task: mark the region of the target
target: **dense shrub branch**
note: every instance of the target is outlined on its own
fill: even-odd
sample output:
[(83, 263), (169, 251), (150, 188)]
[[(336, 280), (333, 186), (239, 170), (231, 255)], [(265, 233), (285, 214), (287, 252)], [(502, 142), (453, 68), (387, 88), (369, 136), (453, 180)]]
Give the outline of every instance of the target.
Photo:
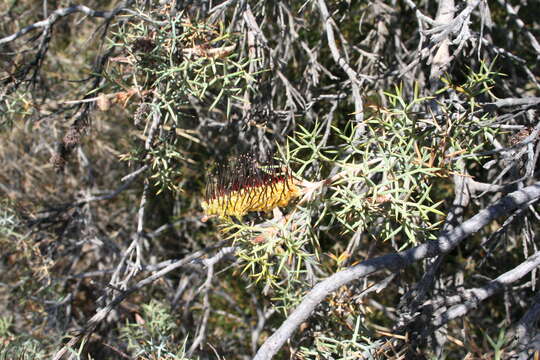
[(536, 183), (506, 196), (455, 228), (440, 235), (437, 240), (428, 242), (407, 250), (367, 260), (353, 267), (338, 272), (319, 283), (305, 296), (302, 302), (281, 325), (265, 342), (259, 349), (254, 359), (258, 360), (271, 359), (281, 347), (293, 334), (296, 329), (330, 293), (337, 290), (341, 286), (355, 280), (358, 280), (382, 269), (389, 269), (393, 271), (398, 271), (418, 261), (450, 252), (464, 239), (478, 231), (496, 218), (509, 214), (523, 204), (540, 198), (540, 182)]

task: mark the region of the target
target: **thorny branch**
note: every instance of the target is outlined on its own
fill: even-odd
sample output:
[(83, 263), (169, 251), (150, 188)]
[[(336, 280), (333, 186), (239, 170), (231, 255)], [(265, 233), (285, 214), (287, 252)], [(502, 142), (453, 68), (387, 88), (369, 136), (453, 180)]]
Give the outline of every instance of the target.
[(353, 267), (338, 272), (316, 285), (304, 298), (302, 302), (290, 315), (284, 323), (265, 342), (259, 349), (254, 360), (262, 360), (272, 358), (284, 343), (289, 339), (300, 324), (308, 318), (311, 313), (329, 294), (345, 284), (362, 278), (382, 269), (389, 269), (393, 271), (397, 271), (418, 261), (447, 253), (456, 247), (459, 243), (497, 218), (508, 214), (523, 204), (540, 198), (540, 181), (508, 195), (448, 232), (443, 232), (437, 240), (428, 242), (402, 252), (385, 255), (377, 258), (367, 260)]

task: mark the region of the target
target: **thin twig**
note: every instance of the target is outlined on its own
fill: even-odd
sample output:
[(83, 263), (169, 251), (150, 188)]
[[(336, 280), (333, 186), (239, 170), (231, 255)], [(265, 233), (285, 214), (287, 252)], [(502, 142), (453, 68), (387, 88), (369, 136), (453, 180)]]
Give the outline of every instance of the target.
[(143, 15), (135, 12), (132, 10), (125, 8), (129, 2), (122, 6), (120, 6), (110, 11), (105, 11), (95, 10), (83, 5), (76, 5), (64, 8), (61, 8), (56, 10), (44, 20), (35, 23), (25, 27), (17, 32), (13, 34), (0, 39), (0, 45), (6, 43), (13, 41), (23, 36), (32, 31), (43, 28), (44, 29), (50, 29), (57, 21), (63, 17), (68, 16), (74, 13), (82, 13), (88, 16), (93, 17), (109, 19), (121, 12), (126, 12), (134, 16), (139, 17), (144, 20), (152, 23), (156, 25), (163, 25), (167, 22), (158, 22)]
[(540, 266), (540, 252), (537, 252), (515, 268), (501, 275), (484, 286), (463, 291), (458, 297), (465, 300), (464, 303), (452, 306), (451, 308), (441, 313), (436, 315), (434, 319), (430, 322), (430, 327), (423, 332), (426, 334), (454, 319), (462, 316), (479, 305), (480, 302), (492, 296), (498, 292), (503, 290), (505, 286), (509, 285), (519, 280), (533, 270)]
[(166, 267), (158, 271), (152, 275), (140, 281), (132, 287), (125, 290), (119, 294), (106, 306), (98, 310), (94, 316), (90, 319), (84, 329), (75, 336), (54, 355), (53, 360), (60, 360), (67, 350), (74, 347), (82, 337), (93, 332), (99, 323), (104, 320), (111, 311), (119, 304), (130, 295), (169, 273), (174, 270), (189, 264), (193, 261), (203, 256), (209, 252), (224, 245), (227, 241), (221, 241), (215, 245), (195, 252), (190, 255), (183, 258), (183, 259), (171, 261)]
[(355, 117), (358, 128), (354, 138), (356, 138), (363, 134), (365, 130), (365, 125), (363, 122), (363, 102), (360, 93), (360, 86), (357, 73), (340, 54), (336, 44), (334, 32), (332, 26), (332, 20), (325, 1), (323, 0), (318, 0), (318, 5), (324, 25), (328, 41), (328, 45), (330, 48), (333, 59), (345, 72), (351, 81), (352, 93), (355, 106)]

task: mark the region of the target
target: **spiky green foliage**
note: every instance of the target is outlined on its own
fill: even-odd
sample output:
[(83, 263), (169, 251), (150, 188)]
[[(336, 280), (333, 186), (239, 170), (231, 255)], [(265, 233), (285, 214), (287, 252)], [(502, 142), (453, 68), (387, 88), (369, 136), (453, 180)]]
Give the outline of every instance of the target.
[(149, 303), (141, 306), (142, 313), (136, 316), (135, 321), (126, 323), (120, 330), (121, 337), (127, 341), (129, 351), (137, 358), (146, 359), (189, 360), (185, 355), (187, 338), (183, 342), (177, 338), (178, 330), (177, 320), (168, 306), (154, 299)]

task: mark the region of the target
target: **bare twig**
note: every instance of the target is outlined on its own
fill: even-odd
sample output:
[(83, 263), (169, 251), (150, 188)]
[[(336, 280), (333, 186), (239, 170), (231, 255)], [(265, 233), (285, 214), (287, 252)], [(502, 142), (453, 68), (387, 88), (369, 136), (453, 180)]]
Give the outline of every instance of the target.
[(157, 22), (143, 15), (126, 8), (132, 1), (124, 1), (116, 8), (110, 11), (105, 11), (95, 10), (83, 5), (74, 5), (69, 7), (57, 9), (45, 19), (25, 27), (13, 34), (0, 39), (0, 45), (6, 43), (13, 41), (25, 35), (30, 32), (43, 28), (46, 31), (52, 27), (60, 19), (66, 16), (68, 16), (74, 13), (82, 13), (91, 17), (110, 19), (122, 12), (130, 13), (131, 15), (139, 17), (144, 20), (157, 25), (162, 25), (166, 22)]
[(98, 310), (94, 316), (90, 319), (83, 330), (82, 330), (57, 352), (53, 358), (53, 360), (60, 360), (69, 348), (73, 348), (82, 337), (93, 332), (97, 325), (106, 318), (109, 313), (119, 304), (131, 294), (150, 284), (174, 270), (189, 264), (193, 261), (203, 256), (209, 252), (224, 245), (227, 241), (221, 241), (215, 245), (195, 252), (179, 260), (172, 261), (165, 267), (148, 277), (140, 281), (133, 286), (123, 291), (119, 294), (106, 306)]
[(451, 59), (449, 48), (450, 40), (448, 36), (451, 31), (447, 30), (450, 26), (449, 25), (452, 21), (454, 16), (455, 8), (454, 0), (444, 0), (439, 2), (437, 14), (435, 21), (435, 28), (438, 29), (445, 28), (440, 38), (436, 40), (432, 36), (432, 41), (436, 42), (439, 46), (431, 61), (430, 81), (433, 82), (438, 79), (448, 64), (450, 63)]
[(512, 330), (506, 336), (510, 339), (515, 337), (521, 348), (525, 350), (530, 349), (538, 350), (540, 343), (540, 336), (537, 331), (534, 330), (536, 324), (540, 318), (540, 292), (533, 299), (532, 304), (527, 311)]
[(214, 274), (214, 263), (210, 262), (207, 268), (207, 275), (205, 283), (203, 285), (203, 293), (204, 291), (202, 309), (203, 307), (203, 314), (198, 327), (192, 344), (187, 353), (190, 357), (196, 349), (201, 345), (206, 336), (206, 330), (211, 309), (209, 294), (211, 287)]
[(485, 109), (489, 111), (505, 107), (520, 106), (536, 106), (540, 104), (540, 97), (524, 97), (520, 98), (509, 98), (501, 99), (491, 103), (482, 104)]
[(540, 252), (535, 253), (525, 261), (515, 268), (501, 275), (482, 287), (465, 290), (462, 295), (457, 296), (465, 301), (461, 304), (455, 305), (440, 314), (436, 314), (434, 319), (430, 322), (430, 328), (425, 330), (426, 334), (454, 319), (463, 316), (469, 311), (477, 307), (480, 302), (492, 296), (498, 292), (503, 290), (505, 286), (509, 285), (519, 280), (533, 270), (540, 266)]
[(355, 107), (355, 117), (358, 128), (357, 132), (354, 136), (358, 137), (365, 132), (365, 126), (363, 123), (363, 102), (360, 93), (360, 84), (357, 73), (340, 54), (336, 44), (335, 37), (332, 25), (334, 25), (325, 2), (324, 0), (318, 0), (318, 4), (322, 19), (323, 20), (328, 42), (334, 61), (343, 69), (350, 79)]
[[(143, 236), (145, 213), (147, 200), (149, 193), (149, 179), (145, 179), (143, 190), (140, 201), (139, 209), (137, 213), (137, 228), (132, 241), (128, 248), (124, 253), (110, 282), (116, 286), (122, 285), (122, 287), (126, 287), (128, 282), (142, 267), (142, 256), (141, 243)], [(154, 111), (153, 116), (153, 121), (148, 132), (148, 135), (145, 144), (145, 150), (150, 151), (154, 137), (162, 122), (162, 118), (160, 113)], [(126, 269), (127, 259), (132, 256), (133, 249), (135, 252), (135, 262), (134, 266), (128, 266), (129, 274), (122, 279), (121, 278)]]
[(537, 54), (537, 56), (540, 56), (540, 45), (538, 41), (533, 34), (529, 31), (527, 26), (518, 16), (517, 12), (508, 2), (501, 0), (497, 0), (500, 5), (506, 8), (507, 12), (514, 20), (521, 31), (523, 31), (530, 42), (532, 47)]

